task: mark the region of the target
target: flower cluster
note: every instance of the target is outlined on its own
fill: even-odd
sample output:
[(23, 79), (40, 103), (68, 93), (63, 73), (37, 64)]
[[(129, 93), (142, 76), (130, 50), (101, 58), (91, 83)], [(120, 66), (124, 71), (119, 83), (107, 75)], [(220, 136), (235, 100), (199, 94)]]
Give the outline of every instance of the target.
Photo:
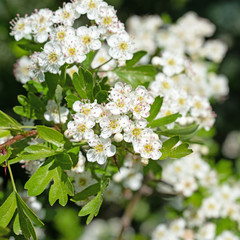
[[(218, 100), (220, 100), (227, 96), (228, 92), (228, 81), (225, 76), (213, 74), (215, 65), (221, 62), (226, 53), (227, 49), (226, 45), (221, 40), (209, 39), (213, 34), (215, 30), (215, 26), (206, 19), (200, 18), (194, 12), (189, 12), (183, 16), (174, 24), (163, 24), (160, 17), (154, 16), (143, 17), (133, 16), (128, 21), (128, 31), (135, 37), (136, 45), (139, 50), (146, 50), (148, 53), (148, 57), (144, 57), (144, 62), (149, 62), (152, 56), (152, 64), (161, 68), (164, 74), (173, 79), (177, 88), (182, 87), (191, 94), (209, 98), (212, 97)], [(161, 56), (155, 56), (158, 48), (162, 49)], [(139, 24), (141, 24), (141, 31), (139, 31)], [(142, 41), (143, 37), (144, 35), (144, 41)], [(207, 38), (210, 40), (205, 40)]]
[(112, 143), (112, 141), (120, 142), (123, 140), (128, 143), (132, 143), (133, 148), (135, 152), (140, 154), (143, 158), (156, 160), (160, 158), (161, 154), (160, 151), (162, 144), (157, 134), (151, 129), (147, 127), (147, 122), (146, 118), (149, 116), (149, 112), (151, 105), (154, 101), (153, 96), (142, 86), (138, 86), (133, 92), (130, 85), (125, 85), (119, 82), (114, 86), (109, 93), (109, 101), (106, 105), (101, 105), (96, 102), (91, 103), (76, 101), (73, 105), (73, 110), (76, 112), (73, 116), (73, 121), (68, 122), (68, 130), (64, 133), (74, 141), (87, 141), (89, 146), (91, 147), (87, 152), (87, 160), (91, 162), (97, 162), (100, 164), (105, 164), (107, 157), (115, 156), (116, 148)]
[[(133, 41), (125, 30), (124, 25), (118, 20), (114, 8), (102, 0), (89, 0), (79, 1), (77, 0), (71, 3), (67, 3), (54, 12), (48, 9), (42, 9), (32, 14), (23, 18), (19, 16), (11, 22), (12, 28), (11, 34), (18, 41), (23, 38), (32, 40), (38, 43), (44, 44), (42, 51), (36, 52), (28, 58), (19, 61), (15, 68), (16, 78), (23, 83), (31, 79), (35, 79), (44, 80), (43, 72), (59, 73), (59, 68), (65, 64), (80, 64), (86, 59), (86, 55), (91, 51), (95, 51), (100, 49), (104, 40), (108, 47), (108, 52), (111, 58), (116, 59), (128, 60), (132, 58), (134, 49)], [(74, 29), (74, 24), (78, 18), (83, 14), (87, 14), (88, 19), (95, 22), (97, 24), (89, 27), (83, 26)]]

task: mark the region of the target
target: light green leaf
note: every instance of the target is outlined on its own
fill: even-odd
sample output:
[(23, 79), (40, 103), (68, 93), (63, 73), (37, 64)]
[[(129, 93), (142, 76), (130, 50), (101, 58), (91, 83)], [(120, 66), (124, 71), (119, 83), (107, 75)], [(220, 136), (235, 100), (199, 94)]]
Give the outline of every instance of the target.
[(53, 175), (53, 180), (54, 182), (51, 187), (49, 193), (49, 201), (52, 206), (58, 199), (60, 205), (65, 206), (67, 203), (68, 199), (68, 195), (71, 196), (73, 196), (74, 192), (74, 190), (71, 182), (67, 176), (64, 172), (60, 167), (56, 167), (56, 168), (52, 170), (54, 174)]
[(150, 122), (155, 119), (155, 118), (158, 114), (161, 108), (163, 101), (163, 97), (157, 96), (159, 97), (156, 97), (154, 102), (151, 107), (150, 112), (150, 114), (148, 118), (147, 119), (148, 122)]
[(58, 84), (55, 92), (57, 105), (58, 104), (60, 104), (62, 100), (62, 94), (63, 88), (59, 85)]
[(136, 88), (138, 86), (149, 82), (154, 81), (156, 73), (157, 73), (156, 69), (151, 65), (141, 65), (143, 66), (129, 67), (124, 67), (118, 68), (115, 70), (114, 71), (118, 76), (120, 78), (129, 84), (133, 86), (133, 88)]
[(82, 63), (83, 68), (87, 69), (91, 68), (91, 64), (97, 52), (95, 51), (90, 51), (86, 56), (86, 58)]
[(48, 169), (53, 165), (53, 160), (54, 159), (50, 158), (44, 164), (40, 166), (37, 170), (26, 183), (24, 188), (28, 190), (28, 195), (31, 196), (36, 196), (41, 194), (45, 189), (53, 177), (54, 173), (55, 175), (54, 171)]
[(1, 215), (0, 222), (0, 226), (4, 228), (7, 227), (7, 226), (11, 220), (15, 212), (17, 205), (16, 201), (16, 197), (15, 192), (12, 192), (6, 200), (2, 205), (0, 208), (0, 217)]
[(29, 42), (22, 42), (17, 44), (18, 46), (19, 47), (24, 50), (27, 51), (32, 52), (36, 52), (34, 51), (38, 52), (41, 51), (44, 45), (45, 44), (36, 43), (32, 41), (27, 41)]
[(74, 87), (81, 99), (85, 99), (89, 98), (87, 96), (87, 92), (86, 94), (85, 88), (83, 88), (85, 84), (84, 83), (84, 78), (82, 74), (81, 75), (80, 77), (77, 73), (74, 73), (73, 76), (73, 83)]
[(75, 195), (71, 200), (74, 202), (76, 202), (84, 200), (91, 196), (95, 195), (96, 194), (100, 191), (100, 183), (96, 183), (96, 184), (91, 185)]
[(18, 202), (18, 206), (20, 206), (25, 212), (28, 216), (36, 225), (42, 227), (40, 226), (44, 226), (44, 224), (37, 216), (26, 204), (19, 195), (20, 194), (16, 193), (17, 200)]
[(21, 230), (19, 218), (19, 217), (18, 213), (15, 218), (13, 226), (13, 230), (16, 235), (19, 235)]
[(198, 126), (197, 124), (193, 124), (185, 127), (181, 127), (169, 130), (162, 131), (158, 131), (159, 134), (167, 136), (172, 136), (176, 135), (178, 136), (189, 135), (194, 133), (198, 130)]
[(131, 60), (127, 60), (126, 62), (126, 66), (129, 67), (130, 67), (134, 65), (139, 62), (141, 58), (147, 54), (147, 52), (145, 51), (139, 51), (135, 53), (134, 54), (134, 55), (132, 59)]
[(11, 127), (15, 126), (13, 127), (20, 129), (19, 127), (21, 126), (17, 121), (6, 114), (0, 110), (0, 127)]
[(103, 201), (103, 197), (101, 192), (99, 192), (98, 195), (89, 202), (80, 210), (79, 215), (80, 216), (84, 216), (89, 215), (86, 223), (89, 224), (92, 220), (94, 216), (97, 216), (100, 209), (101, 205)]
[(51, 128), (44, 126), (37, 125), (37, 130), (39, 134), (39, 136), (48, 142), (49, 142), (59, 147), (62, 147), (64, 144), (64, 139), (63, 135), (59, 132)]
[(187, 147), (189, 147), (189, 144), (185, 143), (183, 143), (181, 144), (175, 148), (172, 149), (169, 155), (170, 158), (180, 158), (188, 155), (192, 153), (193, 151)]
[(181, 117), (181, 114), (177, 113), (173, 114), (151, 121), (148, 125), (150, 127), (155, 128), (153, 127), (158, 127), (162, 126), (167, 125), (176, 121), (177, 118)]
[(73, 163), (70, 156), (68, 155), (70, 154), (62, 153), (64, 154), (60, 154), (55, 157), (56, 160), (54, 166), (56, 163), (56, 165), (61, 167), (62, 169), (67, 170), (71, 170), (71, 169), (73, 165)]

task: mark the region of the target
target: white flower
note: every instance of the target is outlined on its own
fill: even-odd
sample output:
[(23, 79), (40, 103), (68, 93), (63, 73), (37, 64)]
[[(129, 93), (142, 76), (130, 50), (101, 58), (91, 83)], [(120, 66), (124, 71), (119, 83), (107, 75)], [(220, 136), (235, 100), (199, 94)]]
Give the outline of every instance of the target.
[(216, 229), (216, 225), (213, 223), (207, 223), (200, 227), (197, 233), (196, 238), (199, 240), (214, 240), (215, 236)]
[(44, 114), (44, 118), (48, 121), (52, 121), (56, 124), (59, 124), (60, 122), (64, 124), (67, 120), (68, 114), (69, 114), (69, 110), (67, 108), (60, 106), (58, 106), (56, 102), (53, 100), (49, 100), (47, 104), (46, 109), (47, 110)]
[(181, 192), (184, 196), (189, 197), (193, 194), (193, 192), (197, 190), (198, 186), (196, 182), (195, 178), (194, 178), (190, 176), (181, 176), (183, 177), (179, 179), (179, 180), (174, 187), (176, 191)]
[(111, 144), (111, 140), (109, 138), (105, 139), (96, 135), (93, 138), (88, 141), (89, 144), (92, 148), (87, 151), (87, 160), (90, 162), (96, 162), (101, 165), (105, 163), (107, 159), (107, 157), (111, 157), (115, 155), (116, 151), (116, 147), (115, 146)]
[(63, 41), (62, 50), (63, 48), (63, 53), (65, 58), (65, 62), (69, 64), (75, 63), (73, 62), (79, 63), (83, 62), (86, 58), (86, 56), (84, 53), (84, 48), (80, 45), (77, 37), (72, 37), (71, 39)]
[(80, 141), (84, 139), (90, 139), (94, 136), (94, 132), (92, 129), (95, 125), (94, 119), (90, 117), (85, 116), (84, 114), (76, 113), (73, 117), (74, 121), (70, 121), (67, 126), (68, 128), (68, 134), (76, 141)]
[(96, 26), (92, 26), (88, 28), (89, 27), (82, 26), (77, 29), (77, 36), (79, 36), (80, 40), (81, 43), (83, 48), (86, 52), (87, 53), (92, 50), (97, 50), (101, 48), (101, 42), (99, 39), (100, 33), (97, 27)]
[(81, 173), (84, 172), (85, 168), (85, 165), (86, 159), (83, 155), (81, 151), (79, 151), (78, 160), (78, 161), (75, 167), (70, 170), (77, 173)]
[(200, 209), (203, 215), (209, 218), (218, 218), (220, 215), (221, 205), (217, 199), (213, 197), (211, 197), (203, 199), (202, 205)]
[(176, 56), (176, 55), (169, 52), (164, 52), (161, 59), (160, 60), (160, 65), (163, 66), (163, 72), (168, 76), (173, 76), (173, 75), (181, 73), (184, 69), (184, 59), (180, 56)]
[(43, 53), (42, 51), (39, 55), (39, 64), (43, 69), (44, 71), (48, 71), (55, 74), (59, 72), (59, 68), (65, 63), (64, 60), (61, 47), (58, 43), (52, 42), (47, 42), (44, 46)]
[(158, 135), (154, 133), (151, 129), (144, 129), (146, 130), (142, 131), (142, 137), (138, 139), (138, 141), (137, 142), (133, 142), (134, 151), (138, 153), (140, 153), (141, 157), (146, 158), (150, 158), (154, 160), (158, 160), (161, 156), (162, 154), (160, 151), (161, 146), (162, 148), (162, 144), (160, 140), (159, 139)]
[(63, 8), (59, 8), (55, 13), (54, 18), (53, 16), (53, 21), (56, 23), (61, 23), (68, 26), (72, 26), (75, 20), (80, 17), (80, 14), (75, 10), (75, 6), (71, 3), (68, 3), (64, 5)]
[(67, 39), (70, 40), (76, 36), (76, 33), (75, 29), (69, 26), (66, 26), (60, 25), (55, 28), (54, 27), (50, 33), (51, 40), (58, 41), (56, 42), (62, 43), (63, 41)]
[(115, 59), (123, 59), (128, 60), (132, 58), (133, 56), (134, 46), (132, 41), (130, 38), (130, 37), (127, 32), (124, 31), (124, 32), (112, 35), (107, 40), (109, 47), (110, 45), (109, 54), (110, 56)]
[(186, 223), (184, 219), (182, 218), (178, 218), (180, 219), (175, 220), (172, 222), (171, 223), (169, 227), (170, 231), (171, 231), (178, 237), (182, 237), (184, 233)]
[(18, 60), (14, 66), (14, 73), (16, 80), (24, 84), (30, 80), (34, 78), (34, 74), (30, 67), (33, 63), (31, 59), (26, 56), (23, 56)]
[(233, 234), (233, 233), (229, 231), (225, 231), (221, 233), (216, 239), (217, 240), (239, 240), (239, 237)]
[(99, 8), (102, 4), (107, 5), (105, 2), (104, 4), (102, 0), (77, 0), (75, 4), (76, 4), (76, 11), (81, 14), (83, 14), (87, 13), (87, 15), (88, 19), (93, 20), (97, 18), (99, 13)]
[(11, 21), (10, 24), (12, 25), (11, 30), (12, 30), (10, 34), (12, 36), (14, 36), (15, 40), (18, 41), (22, 39), (23, 38), (28, 38), (32, 31), (31, 24), (31, 20), (28, 16), (27, 18), (18, 18)]

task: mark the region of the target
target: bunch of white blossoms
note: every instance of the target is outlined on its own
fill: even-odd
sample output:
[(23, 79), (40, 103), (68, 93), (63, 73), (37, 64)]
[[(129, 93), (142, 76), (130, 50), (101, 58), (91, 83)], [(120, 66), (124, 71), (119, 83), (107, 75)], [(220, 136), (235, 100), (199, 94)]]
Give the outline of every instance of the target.
[[(218, 75), (213, 73), (213, 66), (220, 63), (225, 55), (227, 50), (226, 44), (219, 40), (205, 39), (211, 37), (215, 30), (215, 26), (206, 19), (201, 18), (192, 12), (188, 12), (174, 24), (164, 24), (160, 17), (154, 15), (145, 17), (134, 16), (129, 19), (127, 23), (129, 33), (133, 35), (135, 38), (136, 45), (138, 50), (146, 50), (148, 53), (148, 58), (144, 57), (143, 61), (148, 62), (152, 57), (152, 64), (160, 67), (164, 74), (174, 80), (174, 82), (177, 88), (181, 87), (192, 95), (196, 95), (208, 98), (212, 97), (218, 100), (224, 99), (228, 93), (228, 79), (223, 75)], [(157, 49), (161, 49), (161, 56), (156, 56)], [(139, 26), (141, 23), (141, 29)]]
[(157, 134), (151, 129), (147, 127), (148, 123), (146, 119), (149, 115), (151, 105), (154, 101), (153, 95), (142, 86), (138, 86), (133, 92), (130, 85), (125, 85), (119, 82), (114, 86), (109, 93), (109, 103), (100, 105), (96, 101), (92, 103), (77, 101), (73, 104), (73, 109), (77, 114), (72, 115), (73, 121), (68, 122), (68, 129), (64, 134), (76, 142), (87, 141), (90, 148), (87, 152), (87, 160), (91, 162), (97, 162), (100, 164), (105, 164), (107, 157), (115, 156), (116, 148), (112, 143), (112, 141), (120, 142), (123, 140), (128, 143), (132, 143), (133, 148), (135, 152), (140, 154), (142, 158), (157, 160), (162, 156), (160, 151), (162, 144)]
[[(37, 79), (44, 82), (44, 72), (59, 73), (59, 68), (65, 64), (80, 64), (86, 59), (86, 55), (91, 51), (95, 51), (100, 49), (104, 40), (107, 44), (108, 48), (108, 52), (111, 58), (116, 59), (127, 60), (132, 58), (134, 49), (133, 41), (125, 30), (124, 25), (117, 18), (115, 9), (102, 0), (87, 0), (81, 1), (77, 0), (71, 3), (64, 3), (63, 7), (54, 12), (48, 9), (42, 9), (30, 15), (23, 18), (18, 16), (11, 22), (12, 28), (11, 34), (18, 41), (23, 38), (32, 40), (38, 43), (45, 43), (41, 52), (36, 52), (27, 60), (20, 60), (16, 65), (15, 69), (17, 80), (24, 83), (31, 79)], [(84, 26), (74, 28), (74, 24), (78, 18), (83, 14), (87, 14), (87, 18), (96, 24), (90, 27)]]

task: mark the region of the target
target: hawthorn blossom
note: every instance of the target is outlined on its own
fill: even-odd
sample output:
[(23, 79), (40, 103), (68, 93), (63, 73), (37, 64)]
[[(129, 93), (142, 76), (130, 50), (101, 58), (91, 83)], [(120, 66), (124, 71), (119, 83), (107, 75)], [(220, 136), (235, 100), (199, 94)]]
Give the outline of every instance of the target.
[(108, 157), (110, 157), (114, 156), (116, 152), (116, 148), (115, 146), (111, 144), (111, 140), (108, 138), (105, 139), (96, 135), (94, 135), (94, 137), (89, 140), (88, 143), (91, 148), (87, 151), (87, 160), (90, 162), (96, 162), (101, 165), (105, 163)]

